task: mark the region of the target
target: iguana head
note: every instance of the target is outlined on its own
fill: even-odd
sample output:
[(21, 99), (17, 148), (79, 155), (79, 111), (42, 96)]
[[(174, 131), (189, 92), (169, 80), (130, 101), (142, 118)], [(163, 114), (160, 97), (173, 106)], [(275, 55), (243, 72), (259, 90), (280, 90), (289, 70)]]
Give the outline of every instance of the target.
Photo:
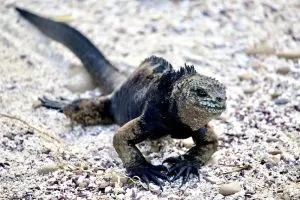
[(172, 98), (176, 106), (177, 110), (177, 115), (183, 123), (189, 126), (194, 130), (197, 130), (205, 125), (213, 118), (218, 116), (225, 110), (226, 106), (226, 94), (225, 87), (218, 81), (212, 78), (197, 74), (192, 75), (184, 77), (175, 83), (172, 92)]

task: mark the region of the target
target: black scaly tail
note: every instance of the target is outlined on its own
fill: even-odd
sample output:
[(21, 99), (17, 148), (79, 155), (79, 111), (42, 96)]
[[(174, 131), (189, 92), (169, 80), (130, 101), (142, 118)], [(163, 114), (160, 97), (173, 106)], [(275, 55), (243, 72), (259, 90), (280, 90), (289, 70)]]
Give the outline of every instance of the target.
[(51, 38), (61, 43), (70, 49), (81, 61), (87, 70), (92, 76), (101, 89), (105, 93), (109, 93), (113, 91), (117, 86), (125, 80), (125, 76), (105, 58), (103, 54), (82, 34), (78, 31), (65, 23), (55, 21), (41, 17), (26, 10), (17, 7), (15, 8), (19, 13), (23, 17), (39, 29), (42, 33)]

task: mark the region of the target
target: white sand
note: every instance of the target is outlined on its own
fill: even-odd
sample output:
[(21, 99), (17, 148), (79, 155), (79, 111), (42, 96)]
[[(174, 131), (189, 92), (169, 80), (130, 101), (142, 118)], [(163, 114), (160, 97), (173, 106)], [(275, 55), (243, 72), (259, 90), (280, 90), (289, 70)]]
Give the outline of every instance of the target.
[[(268, 55), (252, 56), (245, 54), (246, 49), (256, 47), (266, 50), (300, 52), (300, 26), (299, 1), (277, 1), (265, 0), (244, 4), (233, 1), (223, 4), (216, 0), (205, 3), (201, 1), (140, 1), (99, 1), (95, 0), (83, 1), (30, 1), (2, 0), (0, 7), (0, 113), (15, 116), (44, 131), (60, 138), (61, 142), (57, 143), (31, 127), (14, 119), (0, 117), (0, 161), (5, 167), (0, 166), (0, 199), (28, 199), (32, 198), (51, 199), (152, 199), (300, 199), (300, 166), (299, 153), (300, 111), (295, 107), (300, 105), (300, 72), (299, 61), (276, 57), (274, 52)], [(60, 97), (71, 99), (99, 95), (99, 90), (95, 89), (79, 62), (67, 49), (43, 36), (24, 20), (19, 17), (13, 8), (17, 1), (19, 6), (47, 16), (66, 20), (89, 37), (114, 64), (124, 71), (132, 71), (145, 58), (153, 54), (164, 57), (176, 67), (182, 66), (186, 62), (194, 64), (199, 73), (213, 76), (226, 85), (228, 97), (228, 109), (220, 119), (212, 122), (220, 138), (220, 148), (211, 161), (199, 171), (209, 177), (200, 181), (192, 179), (182, 189), (177, 188), (180, 183), (166, 184), (162, 193), (158, 190), (146, 191), (138, 184), (121, 184), (117, 179), (115, 173), (123, 173), (124, 169), (112, 145), (112, 138), (117, 126), (75, 127), (71, 129), (69, 120), (61, 114), (51, 110), (32, 108), (38, 98), (45, 95), (54, 99)], [(164, 158), (186, 151), (190, 143), (170, 140), (163, 140), (155, 143), (147, 142), (140, 146), (146, 156), (156, 164), (160, 163)], [(240, 182), (241, 190), (235, 194), (225, 197), (219, 194), (219, 186), (234, 181)], [(287, 67), (290, 72), (284, 75), (277, 73), (277, 69)], [(233, 172), (239, 166), (248, 166), (250, 169)], [(289, 102), (283, 105), (275, 105), (283, 99)], [(45, 174), (37, 173), (43, 171), (55, 171)], [(276, 101), (271, 99), (276, 95), (280, 97)]]

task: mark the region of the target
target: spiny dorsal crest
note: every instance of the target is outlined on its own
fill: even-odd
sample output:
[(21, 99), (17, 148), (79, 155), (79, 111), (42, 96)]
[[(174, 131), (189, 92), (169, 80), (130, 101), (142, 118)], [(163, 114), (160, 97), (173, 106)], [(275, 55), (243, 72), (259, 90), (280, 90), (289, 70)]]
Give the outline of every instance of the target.
[(172, 87), (172, 84), (181, 78), (186, 76), (187, 75), (193, 75), (197, 73), (193, 65), (189, 66), (185, 64), (185, 66), (180, 68), (178, 71), (176, 71), (173, 69), (169, 70), (164, 73), (163, 74), (161, 78), (160, 83), (158, 87), (164, 88), (167, 87)]
[(185, 66), (180, 68), (179, 72), (178, 70), (177, 72), (178, 76), (183, 77), (181, 76), (188, 75), (193, 75), (197, 73), (193, 65), (187, 65), (185, 62)]

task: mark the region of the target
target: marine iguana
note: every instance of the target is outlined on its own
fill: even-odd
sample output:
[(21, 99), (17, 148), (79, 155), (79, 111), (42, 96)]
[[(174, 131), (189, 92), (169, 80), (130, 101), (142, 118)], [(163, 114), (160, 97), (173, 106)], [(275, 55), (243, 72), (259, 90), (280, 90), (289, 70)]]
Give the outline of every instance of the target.
[[(182, 177), (182, 184), (186, 183), (191, 174), (199, 176), (198, 168), (211, 158), (212, 154), (217, 150), (218, 142), (216, 134), (208, 124), (210, 120), (220, 115), (226, 109), (226, 93), (224, 85), (212, 78), (197, 73), (193, 66), (186, 65), (177, 71), (163, 58), (152, 56), (144, 60), (136, 70), (128, 78), (109, 62), (99, 50), (81, 33), (65, 23), (53, 21), (42, 17), (20, 8), (15, 8), (21, 15), (47, 36), (63, 44), (68, 48), (80, 59), (87, 70), (92, 76), (106, 95), (90, 99), (78, 99), (66, 105), (45, 98), (41, 99), (44, 107), (60, 110), (69, 118), (74, 121), (85, 125), (108, 124), (116, 123), (120, 126), (113, 138), (113, 146), (121, 159), (127, 172), (131, 176), (139, 176), (141, 180), (147, 183), (151, 182), (161, 186), (162, 182), (158, 179), (167, 180), (172, 176), (172, 181)], [(170, 134), (172, 138), (183, 139), (191, 137), (196, 145), (181, 156), (167, 158), (162, 165), (155, 166), (148, 162), (135, 145), (147, 139), (157, 139)], [(167, 162), (171, 168), (167, 169), (163, 164)]]

